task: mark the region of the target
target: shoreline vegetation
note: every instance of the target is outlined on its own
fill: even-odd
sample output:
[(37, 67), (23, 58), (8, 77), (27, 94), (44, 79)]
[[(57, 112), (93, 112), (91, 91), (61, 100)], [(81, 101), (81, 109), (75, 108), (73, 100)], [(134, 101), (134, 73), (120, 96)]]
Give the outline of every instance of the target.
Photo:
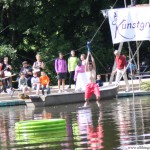
[(141, 89), (146, 91), (150, 91), (150, 81), (148, 82), (142, 82), (141, 87)]

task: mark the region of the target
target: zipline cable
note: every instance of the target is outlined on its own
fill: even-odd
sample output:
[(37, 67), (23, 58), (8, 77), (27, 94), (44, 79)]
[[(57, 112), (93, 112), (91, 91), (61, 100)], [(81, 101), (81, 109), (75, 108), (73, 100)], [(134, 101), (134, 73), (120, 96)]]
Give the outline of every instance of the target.
[(10, 25), (6, 26), (2, 31), (1, 29), (0, 34), (7, 29)]
[(108, 71), (101, 61), (100, 61), (94, 53), (94, 52), (91, 51), (91, 52), (100, 64), (104, 69), (107, 73)]
[[(102, 26), (105, 22), (107, 18), (108, 17), (105, 17), (102, 22), (101, 24), (96, 31), (93, 37), (91, 38), (90, 43), (93, 41), (96, 36), (98, 32), (101, 28)], [(116, 4), (118, 1), (119, 0), (116, 0), (116, 1), (112, 7), (111, 9), (113, 9)]]

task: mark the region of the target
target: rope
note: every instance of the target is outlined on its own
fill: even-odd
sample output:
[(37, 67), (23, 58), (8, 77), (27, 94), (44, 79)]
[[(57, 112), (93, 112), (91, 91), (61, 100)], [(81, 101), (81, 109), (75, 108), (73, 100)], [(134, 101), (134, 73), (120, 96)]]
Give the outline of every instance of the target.
[(100, 64), (104, 69), (107, 73), (108, 71), (102, 63), (96, 56), (94, 53), (95, 52), (91, 52)]
[(1, 29), (0, 34), (7, 29), (10, 25), (6, 26), (2, 31)]
[[(101, 24), (96, 31), (93, 37), (91, 38), (90, 43), (93, 41), (97, 34), (99, 30), (100, 30), (102, 26), (105, 22), (107, 18), (108, 17), (105, 17)], [(111, 9), (113, 9), (116, 4), (118, 1), (119, 0), (116, 0), (116, 1), (112, 7)]]
[[(74, 50), (75, 51), (79, 51), (87, 46), (85, 45), (83, 46), (78, 49)], [(56, 59), (51, 59), (53, 60), (46, 61), (45, 64), (49, 62), (51, 62), (55, 60)], [(71, 52), (67, 53), (64, 55), (62, 56), (66, 56), (70, 54), (70, 53)]]
[[(90, 43), (92, 43), (98, 32), (99, 31), (106, 20), (108, 18), (104, 18), (104, 19), (101, 24), (98, 28), (93, 36), (90, 41)], [(85, 45), (81, 47), (73, 51), (79, 51), (85, 48), (87, 46)], [(23, 58), (25, 58), (29, 60), (34, 61), (34, 60), (24, 56), (17, 54)], [(118, 1), (119, 0), (116, 0), (114, 4), (111, 8), (112, 10), (116, 4)], [(1, 33), (9, 27), (11, 25), (9, 25), (6, 27), (1, 31), (0, 32)], [(49, 62), (51, 62), (55, 60), (56, 59), (51, 59), (53, 60), (46, 61), (45, 64)], [(66, 56), (70, 54), (70, 51), (69, 53), (67, 53), (63, 56)], [(102, 64), (102, 63), (100, 64), (104, 67)], [(106, 70), (106, 69), (105, 68), (105, 70)]]

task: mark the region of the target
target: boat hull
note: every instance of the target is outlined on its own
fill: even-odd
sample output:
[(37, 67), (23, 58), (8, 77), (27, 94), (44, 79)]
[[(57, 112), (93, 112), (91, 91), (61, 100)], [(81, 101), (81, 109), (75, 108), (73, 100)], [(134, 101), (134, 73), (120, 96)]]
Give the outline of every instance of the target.
[[(35, 105), (36, 106), (50, 106), (66, 104), (79, 103), (84, 102), (84, 92), (66, 92), (68, 93), (55, 94), (47, 95), (46, 97), (42, 98), (43, 97), (39, 97), (33, 96), (35, 97), (30, 97), (32, 101)], [(118, 87), (114, 85), (108, 85), (110, 86), (105, 86), (100, 88), (101, 98), (101, 100), (110, 99), (115, 98), (118, 92)], [(90, 100), (96, 100), (95, 95), (93, 95)]]

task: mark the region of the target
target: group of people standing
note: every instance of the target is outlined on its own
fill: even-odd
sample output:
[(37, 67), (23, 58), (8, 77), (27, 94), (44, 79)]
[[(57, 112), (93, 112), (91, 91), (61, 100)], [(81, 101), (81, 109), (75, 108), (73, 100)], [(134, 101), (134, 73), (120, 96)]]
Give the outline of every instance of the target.
[[(70, 54), (72, 55), (68, 58), (68, 62), (63, 58), (63, 54), (61, 53), (59, 53), (59, 57), (56, 59), (55, 60), (55, 70), (57, 74), (58, 82), (58, 93), (64, 92), (65, 88), (65, 82), (67, 75), (67, 71), (69, 74), (69, 84), (68, 89), (70, 89), (73, 82), (75, 85), (75, 90), (83, 90), (84, 92), (87, 83), (86, 68), (85, 69), (86, 63), (86, 56), (85, 54), (81, 54), (80, 58), (79, 58), (75, 55), (75, 51), (73, 49)], [(98, 77), (97, 84), (101, 86), (103, 85), (102, 80), (101, 82), (101, 77), (100, 75), (96, 76)], [(61, 83), (62, 85), (62, 90), (61, 87)]]
[[(85, 105), (87, 105), (89, 98), (95, 93), (96, 97), (98, 105), (99, 105), (100, 95), (99, 87), (104, 85), (101, 79), (101, 75), (97, 74), (97, 81), (96, 78), (96, 66), (95, 61), (90, 51), (88, 51), (87, 56), (87, 58), (85, 54), (81, 54), (80, 58), (77, 57), (74, 50), (71, 51), (71, 55), (68, 59), (68, 63), (63, 57), (63, 53), (59, 53), (59, 57), (55, 59), (55, 65), (54, 63), (55, 70), (57, 74), (58, 84), (58, 93), (66, 92), (65, 91), (65, 82), (67, 74), (68, 72), (69, 74), (69, 84), (68, 89), (70, 89), (73, 82), (75, 85), (75, 90), (78, 91), (78, 90), (85, 91), (85, 101), (86, 101)], [(49, 86), (50, 82), (50, 78), (48, 77), (44, 71), (45, 66), (39, 54), (36, 55), (36, 60), (33, 64), (33, 66), (29, 66), (28, 62), (26, 61), (22, 62), (23, 67), (21, 69), (19, 74), (18, 85), (19, 89), (23, 91), (23, 95), (28, 90), (31, 94), (31, 89), (32, 89), (36, 90), (36, 94), (40, 95), (39, 94), (39, 90), (42, 89), (42, 93), (44, 96), (44, 92), (45, 88), (47, 90), (47, 94), (50, 94), (50, 90)], [(130, 91), (130, 88), (126, 74), (126, 67), (127, 65), (125, 56), (120, 54), (119, 50), (115, 50), (114, 53), (116, 57), (116, 61), (117, 67), (114, 73), (116, 73), (116, 83), (119, 83), (120, 80), (123, 75), (123, 77), (126, 83), (126, 91)], [(12, 86), (12, 79), (11, 77), (13, 68), (12, 67), (8, 62), (8, 57), (4, 57), (3, 62), (0, 62), (0, 76), (3, 87), (4, 92), (7, 93), (7, 88), (11, 88)], [(62, 90), (61, 87), (61, 83), (62, 85)]]
[[(75, 84), (75, 90), (84, 90), (85, 92), (85, 101), (86, 101), (84, 106), (88, 106), (87, 105), (92, 94), (95, 94), (96, 96), (98, 106), (100, 106), (99, 99), (100, 101), (100, 94), (99, 85), (102, 86), (101, 77), (100, 75), (97, 76), (98, 78), (97, 82), (96, 79), (96, 66), (95, 61), (91, 53), (89, 51), (87, 54), (87, 58), (85, 58), (85, 54), (81, 54), (80, 59), (75, 56), (75, 51), (73, 50), (71, 51), (71, 55), (68, 59), (68, 65), (67, 62), (63, 57), (63, 53), (59, 53), (59, 57), (55, 60), (55, 70), (57, 74), (58, 81), (58, 85), (59, 93), (64, 92), (66, 75), (67, 75), (67, 70), (69, 73), (69, 88), (70, 90), (71, 86), (73, 80)], [(60, 86), (62, 82), (62, 90), (61, 90)]]

